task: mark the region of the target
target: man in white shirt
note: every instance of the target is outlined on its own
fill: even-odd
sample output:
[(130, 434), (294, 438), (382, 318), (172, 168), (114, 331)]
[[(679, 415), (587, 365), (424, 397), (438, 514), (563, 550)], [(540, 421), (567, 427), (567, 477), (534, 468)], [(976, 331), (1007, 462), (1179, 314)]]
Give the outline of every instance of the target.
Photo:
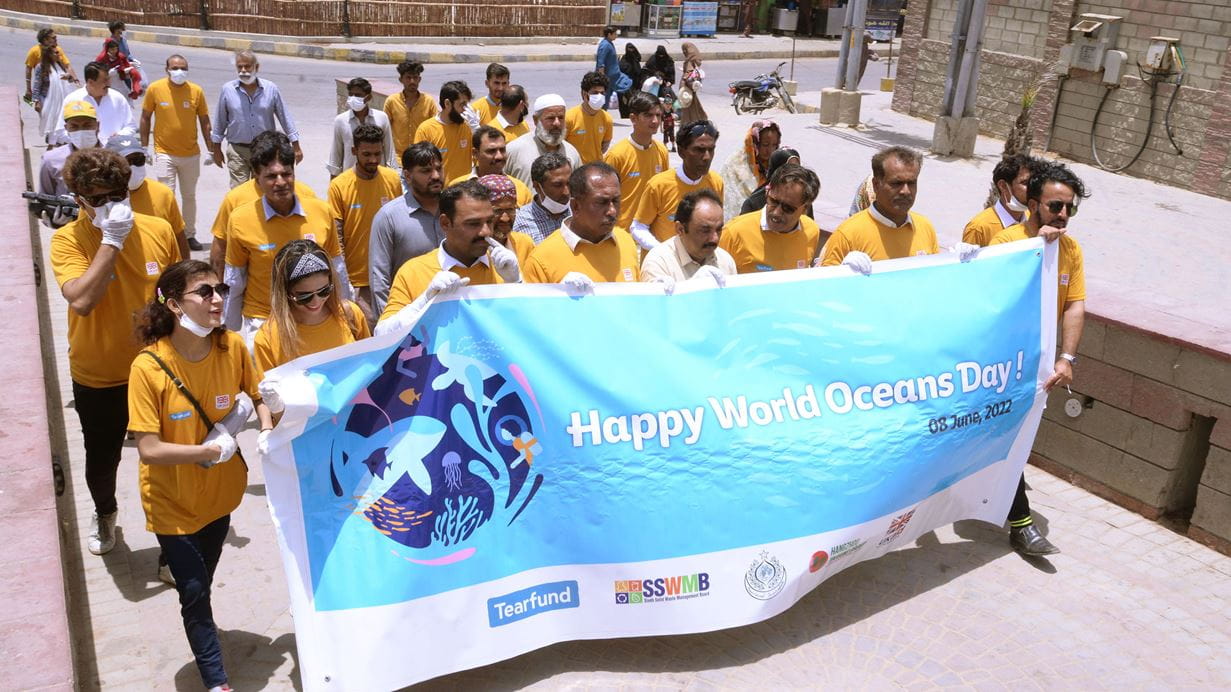
[(580, 155), (576, 148), (565, 140), (566, 132), (566, 105), (564, 100), (559, 94), (546, 94), (536, 99), (531, 110), (535, 126), (532, 136), (520, 137), (508, 145), (504, 173), (519, 179), (529, 187), (533, 184), (531, 171), (534, 161), (544, 154), (551, 152), (559, 153), (565, 156), (574, 170), (580, 168), (582, 164)]
[(333, 135), (329, 158), (326, 166), (332, 180), (346, 170), (354, 167), (356, 161), (352, 148), (354, 132), (362, 125), (372, 125), (380, 128), (384, 131), (381, 165), (396, 169), (391, 125), (388, 117), (384, 112), (370, 108), (372, 89), (370, 82), (363, 78), (354, 78), (348, 82), (347, 110), (335, 117), (333, 125)]
[(642, 262), (641, 281), (665, 280), (680, 281), (707, 276), (721, 286), (725, 286), (725, 276), (737, 274), (735, 262), (729, 253), (718, 246), (724, 222), (722, 199), (712, 189), (705, 188), (687, 194), (679, 204), (675, 213), (676, 235), (648, 252)]
[[(99, 126), (98, 137), (100, 146), (104, 145), (109, 137), (117, 133), (135, 135), (138, 131), (136, 118), (129, 100), (120, 92), (110, 88), (110, 79), (108, 70), (105, 65), (97, 62), (89, 62), (84, 69), (84, 86), (67, 94), (64, 99), (65, 104), (77, 101), (86, 101), (95, 107)], [(60, 116), (51, 139), (56, 143), (64, 143), (68, 141), (63, 117)]]

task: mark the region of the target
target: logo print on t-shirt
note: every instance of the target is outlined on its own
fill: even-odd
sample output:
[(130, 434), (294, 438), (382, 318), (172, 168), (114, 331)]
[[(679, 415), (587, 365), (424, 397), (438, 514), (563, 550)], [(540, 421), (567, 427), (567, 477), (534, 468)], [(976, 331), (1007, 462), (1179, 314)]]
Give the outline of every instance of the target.
[(223, 394), (225, 395), (217, 395), (215, 398), (215, 408), (220, 410), (230, 408), (231, 399), (230, 395)]
[(168, 415), (171, 420), (182, 420), (187, 418), (193, 415), (191, 411), (186, 410), (186, 411), (173, 412)]
[(1065, 286), (1069, 285), (1070, 275), (1066, 273), (1067, 274), (1060, 274), (1059, 284)]
[(632, 270), (631, 268), (625, 267), (623, 270), (623, 276), (624, 280), (630, 282), (634, 280)]
[(316, 234), (314, 233), (305, 233), (304, 235), (304, 239), (315, 241), (316, 239)]
[(159, 274), (160, 267), (156, 261), (151, 261), (146, 263), (145, 268), (148, 276), (153, 276)]

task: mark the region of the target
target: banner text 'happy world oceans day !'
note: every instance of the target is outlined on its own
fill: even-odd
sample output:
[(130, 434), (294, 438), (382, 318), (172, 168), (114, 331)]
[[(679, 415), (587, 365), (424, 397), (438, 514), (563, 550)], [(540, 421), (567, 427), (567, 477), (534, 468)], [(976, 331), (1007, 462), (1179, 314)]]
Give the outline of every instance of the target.
[[(983, 389), (1003, 393), (1012, 378), (1020, 380), (1024, 354), (1020, 350), (1015, 359), (986, 364), (970, 361), (958, 363), (949, 371), (934, 375), (854, 386), (840, 380), (827, 384), (820, 399), (810, 383), (798, 394), (789, 387), (784, 389), (782, 397), (750, 402), (746, 396), (708, 397), (707, 404), (718, 425), (725, 430), (811, 419), (822, 415), (822, 406), (831, 413), (840, 415), (856, 410), (868, 411), (952, 396), (959, 386), (963, 395)], [(700, 438), (706, 415), (706, 405), (663, 410), (604, 416), (598, 409), (572, 412), (565, 432), (571, 436), (574, 447), (629, 443), (638, 451), (655, 442), (666, 449), (679, 437), (684, 445), (694, 445)]]

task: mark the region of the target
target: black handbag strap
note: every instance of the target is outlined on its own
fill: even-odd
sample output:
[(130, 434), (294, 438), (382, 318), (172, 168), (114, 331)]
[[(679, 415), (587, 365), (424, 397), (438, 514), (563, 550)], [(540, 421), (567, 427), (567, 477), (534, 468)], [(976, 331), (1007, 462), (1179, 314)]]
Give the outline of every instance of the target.
[[(184, 384), (161, 358), (151, 351), (143, 350), (141, 354), (147, 355), (155, 361), (171, 380), (180, 392), (193, 406), (205, 427), (207, 436), (215, 425), (201, 405)], [(248, 468), (246, 461), (237, 448), (236, 453), (246, 470)]]

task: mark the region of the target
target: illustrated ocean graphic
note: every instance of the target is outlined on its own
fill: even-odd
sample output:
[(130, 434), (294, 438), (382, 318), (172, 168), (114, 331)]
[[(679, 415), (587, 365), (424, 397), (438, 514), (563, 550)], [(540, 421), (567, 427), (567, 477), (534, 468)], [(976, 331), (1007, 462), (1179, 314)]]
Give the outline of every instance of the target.
[(328, 453), (330, 491), (357, 517), (388, 538), (395, 553), (416, 564), (447, 565), (474, 556), (475, 549), (464, 544), (485, 525), (509, 525), (519, 517), (541, 488), (545, 477), (534, 469), (535, 458), (543, 452), (531, 420), (542, 420), (529, 383), (519, 367), (511, 363), (498, 372), (491, 364), (499, 361), (499, 347), (490, 343), (439, 343), (428, 349), (428, 336), (422, 331), (408, 335), (383, 364), (380, 372), (335, 417), (343, 432), (334, 435)]

